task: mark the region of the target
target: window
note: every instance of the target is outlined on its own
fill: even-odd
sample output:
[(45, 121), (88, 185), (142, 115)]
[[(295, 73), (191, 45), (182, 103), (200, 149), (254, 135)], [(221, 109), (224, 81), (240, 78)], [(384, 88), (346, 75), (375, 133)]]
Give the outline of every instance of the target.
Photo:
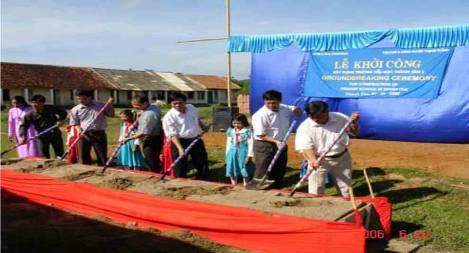
[(214, 96), (214, 100), (218, 102), (218, 90), (214, 90), (213, 92)]
[(29, 94), (30, 90), (29, 92), (28, 88), (23, 88), (22, 92), (22, 96), (27, 100), (29, 100)]
[(132, 91), (127, 91), (127, 99), (130, 100), (132, 99)]
[(120, 103), (119, 90), (115, 90), (115, 95), (114, 99), (115, 97), (115, 102), (113, 103), (118, 104)]
[(205, 98), (205, 91), (198, 91), (200, 92), (196, 92), (198, 93), (197, 98), (200, 100), (204, 100)]
[(109, 95), (109, 97), (113, 98), (114, 102), (113, 100), (113, 104), (119, 104), (119, 95), (118, 90), (109, 90), (110, 97)]
[(69, 93), (70, 97), (70, 100), (73, 101), (74, 99), (74, 94), (75, 96), (74, 92), (75, 93), (73, 89), (71, 89)]
[(51, 98), (53, 98), (53, 101), (50, 102), (54, 103), (52, 104), (59, 105), (61, 101), (60, 93), (60, 90), (56, 89), (54, 89), (52, 90), (52, 94)]
[(10, 90), (8, 89), (3, 89), (2, 92), (2, 100), (5, 101), (10, 101)]
[(194, 99), (194, 92), (188, 92), (187, 95), (188, 99)]
[(157, 91), (157, 99), (160, 100), (165, 100), (165, 92), (163, 91)]

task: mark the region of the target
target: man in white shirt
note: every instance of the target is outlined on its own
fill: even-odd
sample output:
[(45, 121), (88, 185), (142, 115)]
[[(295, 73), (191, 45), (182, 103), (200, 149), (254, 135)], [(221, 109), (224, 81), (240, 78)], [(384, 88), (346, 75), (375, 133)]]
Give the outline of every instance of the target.
[[(305, 108), (308, 118), (303, 121), (297, 130), (295, 144), (296, 150), (302, 153), (304, 157), (308, 162), (308, 167), (317, 170), (312, 173), (308, 179), (308, 192), (314, 194), (324, 194), (325, 186), (325, 181), (328, 173), (331, 174), (337, 190), (344, 197), (349, 197), (348, 189), (351, 184), (352, 178), (352, 163), (348, 148), (350, 142), (347, 134), (343, 135), (330, 151), (326, 155), (320, 165), (316, 159), (325, 152), (339, 135), (340, 130), (346, 125), (349, 119), (346, 115), (336, 112), (329, 112), (328, 103), (321, 101), (314, 101), (307, 104)], [(357, 123), (359, 116), (358, 112), (351, 115), (353, 121), (348, 132), (352, 135), (358, 135), (358, 128)]]
[[(301, 109), (293, 106), (289, 106), (281, 104), (282, 94), (275, 90), (268, 90), (263, 95), (264, 106), (257, 111), (252, 117), (253, 130), (254, 134), (254, 149), (253, 147), (256, 169), (254, 174), (254, 178), (262, 178), (267, 172), (269, 165), (281, 144), (288, 130), (290, 123), (290, 117), (294, 114), (299, 117), (302, 113)], [(273, 187), (281, 188), (283, 184), (283, 178), (286, 170), (287, 160), (287, 147), (285, 147), (281, 153), (272, 170), (268, 177), (269, 180), (275, 180), (275, 184), (271, 186)]]
[[(171, 148), (173, 157), (176, 158), (184, 154), (184, 149), (188, 147), (192, 141), (202, 134), (202, 130), (207, 132), (207, 128), (200, 120), (196, 108), (190, 104), (186, 104), (186, 96), (181, 93), (174, 93), (169, 96), (169, 101), (172, 107), (163, 118), (163, 129), (167, 138), (171, 138), (172, 144)], [(208, 167), (208, 156), (202, 139), (198, 140), (189, 153), (194, 167), (198, 170), (197, 177), (202, 178), (207, 176), (209, 172)], [(174, 177), (186, 177), (187, 171), (187, 157), (184, 157), (179, 163), (174, 166)]]

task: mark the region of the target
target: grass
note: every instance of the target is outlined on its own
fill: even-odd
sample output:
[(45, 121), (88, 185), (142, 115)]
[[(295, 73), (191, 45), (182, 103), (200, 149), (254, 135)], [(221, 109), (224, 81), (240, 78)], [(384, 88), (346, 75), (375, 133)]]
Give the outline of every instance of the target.
[[(414, 168), (371, 168), (369, 173), (375, 189), (381, 196), (386, 196), (393, 205), (392, 222), (394, 236), (399, 237), (399, 232), (403, 231), (408, 235), (400, 239), (406, 239), (421, 245), (431, 245), (433, 249), (441, 250), (464, 251), (469, 243), (469, 225), (467, 217), (469, 217), (469, 189), (458, 186), (469, 184), (469, 180), (456, 179), (439, 176)], [(361, 172), (354, 179), (354, 189), (361, 195), (367, 195), (368, 191), (366, 183)], [(418, 237), (425, 231), (429, 236)]]
[[(112, 146), (117, 144), (118, 139), (119, 135), (119, 131), (121, 120), (117, 117), (112, 118), (107, 118), (107, 123), (108, 127), (106, 132), (108, 136), (108, 144)], [(12, 143), (8, 140), (7, 131), (7, 125), (8, 115), (7, 111), (0, 111), (0, 121), (1, 119), (0, 130), (1, 135), (0, 144), (0, 150), (2, 151), (12, 147)], [(211, 106), (199, 107), (198, 109), (199, 115), (203, 122), (208, 125), (208, 124), (212, 123), (211, 117), (213, 108), (218, 105), (213, 105)], [(16, 156), (15, 150), (5, 155), (5, 158), (12, 158)], [(66, 140), (66, 136), (65, 127), (61, 128), (64, 142)], [(169, 109), (167, 106), (162, 108), (162, 113), (166, 113)], [(116, 115), (122, 109), (116, 107)], [(52, 148), (50, 153), (53, 154)]]
[[(464, 252), (469, 244), (469, 192), (467, 187), (469, 180), (450, 178), (433, 174), (417, 168), (368, 168), (368, 173), (373, 184), (374, 190), (378, 195), (388, 197), (393, 206), (392, 222), (394, 237), (398, 239), (400, 231), (406, 231), (406, 239), (423, 246), (430, 246), (434, 249), (439, 250)], [(213, 172), (210, 181), (226, 182), (224, 166), (224, 148), (207, 146), (209, 155), (210, 167)], [(369, 192), (362, 172), (354, 169), (353, 178), (353, 187), (357, 196), (368, 196)], [(110, 145), (116, 144), (120, 120), (116, 118), (108, 118), (108, 137)], [(2, 112), (0, 116), (1, 121), (1, 151), (11, 146), (6, 137), (6, 113)], [(291, 186), (298, 181), (298, 170), (290, 168), (286, 173), (286, 183)], [(210, 123), (212, 107), (200, 107), (199, 113), (206, 123)], [(427, 231), (430, 236), (424, 238), (416, 236), (422, 231)], [(327, 187), (326, 194), (336, 194), (334, 187)], [(7, 156), (14, 157), (16, 153), (12, 152)], [(301, 191), (306, 191), (306, 187), (302, 187)], [(168, 108), (163, 108), (164, 112)]]

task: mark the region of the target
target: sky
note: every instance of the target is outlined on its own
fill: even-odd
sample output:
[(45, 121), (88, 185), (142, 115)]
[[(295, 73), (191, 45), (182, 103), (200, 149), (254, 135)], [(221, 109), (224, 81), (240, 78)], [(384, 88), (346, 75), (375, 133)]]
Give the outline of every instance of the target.
[[(53, 1), (39, 0), (33, 1), (11, 0), (1, 0), (1, 61), (12, 62), (125, 69), (147, 69), (198, 74), (226, 75), (226, 55), (224, 49), (226, 41), (213, 41), (181, 44), (176, 41), (225, 36), (225, 0), (107, 0)], [(231, 0), (231, 35), (254, 34), (332, 32), (443, 25), (469, 24), (469, 0), (325, 0)], [(250, 78), (250, 53), (234, 53), (233, 57), (232, 70), (234, 77), (239, 79)]]

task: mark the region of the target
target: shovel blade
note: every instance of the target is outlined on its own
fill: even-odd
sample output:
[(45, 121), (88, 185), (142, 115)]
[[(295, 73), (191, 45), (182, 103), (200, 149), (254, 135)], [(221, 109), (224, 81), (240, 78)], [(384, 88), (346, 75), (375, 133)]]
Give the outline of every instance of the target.
[(254, 178), (251, 181), (250, 180), (246, 186), (246, 189), (251, 190), (265, 190), (269, 188), (275, 181), (274, 180), (270, 180)]
[(254, 178), (248, 182), (246, 186), (246, 189), (251, 190), (255, 190), (257, 189), (257, 185), (263, 180), (261, 179)]
[(275, 183), (275, 180), (266, 180), (262, 183), (261, 181), (261, 183), (257, 185), (257, 190), (265, 190), (269, 189), (272, 185), (273, 184)]
[(95, 171), (95, 175), (98, 176), (104, 176), (105, 174), (105, 170), (101, 169), (99, 169)]

